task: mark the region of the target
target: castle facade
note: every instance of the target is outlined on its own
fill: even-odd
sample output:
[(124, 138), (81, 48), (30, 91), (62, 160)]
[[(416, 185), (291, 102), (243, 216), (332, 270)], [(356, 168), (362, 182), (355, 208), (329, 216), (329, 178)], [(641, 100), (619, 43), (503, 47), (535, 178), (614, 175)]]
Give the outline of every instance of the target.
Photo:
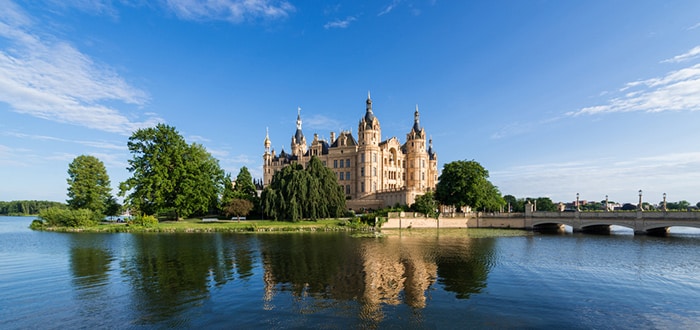
[(324, 165), (333, 171), (346, 196), (346, 204), (348, 208), (357, 211), (364, 209), (377, 209), (398, 204), (412, 205), (416, 197), (435, 189), (438, 177), (437, 162), (437, 155), (432, 146), (432, 139), (426, 141), (425, 129), (420, 125), (418, 107), (416, 106), (413, 125), (410, 129), (403, 144), (395, 137), (381, 141), (381, 124), (373, 112), (371, 98), (368, 92), (366, 103), (366, 112), (359, 122), (357, 140), (350, 131), (330, 132), (330, 142), (320, 138), (315, 133), (309, 146), (302, 130), (302, 120), (299, 112), (297, 117), (295, 134), (291, 137), (291, 154), (282, 150), (279, 155), (270, 149), (269, 131), (264, 140), (265, 151), (263, 155), (263, 186), (269, 185), (275, 172), (292, 163), (298, 163), (305, 167), (312, 156), (318, 157)]

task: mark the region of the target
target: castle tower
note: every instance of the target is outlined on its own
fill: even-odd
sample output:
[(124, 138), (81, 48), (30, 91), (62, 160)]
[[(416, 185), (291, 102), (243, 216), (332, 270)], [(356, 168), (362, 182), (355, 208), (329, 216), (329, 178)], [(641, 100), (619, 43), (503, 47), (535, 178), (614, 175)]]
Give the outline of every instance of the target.
[(357, 163), (360, 170), (358, 177), (356, 190), (360, 196), (376, 192), (379, 188), (380, 180), (379, 176), (382, 172), (381, 164), (379, 143), (381, 138), (381, 128), (378, 120), (373, 113), (371, 96), (368, 90), (368, 96), (366, 102), (366, 113), (359, 123), (358, 130), (358, 148)]
[(292, 155), (296, 156), (300, 158), (306, 154), (307, 150), (307, 144), (306, 139), (302, 131), (302, 121), (300, 117), (300, 112), (302, 108), (298, 107), (298, 114), (296, 122), (296, 131), (292, 138), (291, 143), (291, 147)]
[(272, 160), (274, 156), (270, 151), (271, 142), (269, 138), (269, 129), (266, 129), (266, 136), (264, 142), (265, 151), (263, 157), (263, 181), (265, 186), (270, 183), (273, 175), (271, 166), (272, 164)]
[(418, 105), (416, 105), (414, 116), (414, 123), (411, 131), (407, 134), (406, 151), (406, 171), (407, 175), (406, 180), (406, 184), (407, 188), (422, 191), (429, 187), (428, 182), (430, 164), (428, 154), (426, 150), (426, 136), (424, 128), (420, 127)]

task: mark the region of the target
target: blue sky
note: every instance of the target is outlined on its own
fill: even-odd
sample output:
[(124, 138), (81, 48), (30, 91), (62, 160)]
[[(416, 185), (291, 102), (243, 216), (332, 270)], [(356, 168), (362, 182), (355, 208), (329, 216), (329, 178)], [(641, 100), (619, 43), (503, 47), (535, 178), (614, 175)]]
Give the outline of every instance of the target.
[(644, 199), (657, 204), (665, 191), (670, 201), (700, 202), (700, 3), (696, 1), (557, 1), (535, 0), (485, 1), (395, 0), (355, 1), (203, 0), (119, 1), (55, 0), (24, 2), (0, 1), (0, 200), (34, 199), (66, 201), (67, 166), (78, 154), (94, 155), (105, 163), (114, 188), (128, 177), (126, 141), (134, 130), (163, 122), (175, 127), (190, 142), (202, 143), (234, 177), (244, 165), (259, 179), (266, 128), (275, 151), (288, 150), (299, 106), (305, 135), (329, 138), (331, 131), (350, 130), (356, 134), (368, 90), (385, 139), (396, 135), (403, 142), (412, 125), (415, 106), (439, 156), (439, 167), (456, 160), (476, 160), (489, 170), (491, 180), (503, 193), (523, 197), (549, 196), (556, 201), (572, 201), (579, 192), (582, 199), (636, 202), (638, 189), (644, 190)]

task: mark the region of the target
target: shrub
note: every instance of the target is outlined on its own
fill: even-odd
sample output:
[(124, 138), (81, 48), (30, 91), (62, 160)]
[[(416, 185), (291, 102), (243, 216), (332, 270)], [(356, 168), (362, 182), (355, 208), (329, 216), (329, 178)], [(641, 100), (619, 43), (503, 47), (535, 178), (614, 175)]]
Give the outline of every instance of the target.
[(74, 210), (56, 207), (53, 207), (40, 211), (39, 218), (49, 226), (78, 227), (96, 226), (103, 215), (92, 211), (88, 209), (80, 209)]
[(30, 229), (34, 230), (38, 230), (43, 229), (44, 225), (44, 223), (42, 220), (36, 219), (34, 220), (33, 220), (29, 227)]
[(138, 225), (146, 227), (154, 227), (158, 225), (158, 220), (155, 216), (151, 215), (138, 215), (133, 218), (130, 222), (131, 224)]

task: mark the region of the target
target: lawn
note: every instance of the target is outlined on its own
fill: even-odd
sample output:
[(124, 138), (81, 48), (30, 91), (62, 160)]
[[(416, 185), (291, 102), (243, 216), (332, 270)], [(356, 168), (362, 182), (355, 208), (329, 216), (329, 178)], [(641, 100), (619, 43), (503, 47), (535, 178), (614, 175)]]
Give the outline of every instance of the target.
[(224, 232), (258, 233), (256, 232), (302, 232), (325, 231), (341, 231), (370, 230), (371, 227), (359, 223), (359, 221), (347, 219), (325, 219), (314, 221), (289, 222), (283, 221), (257, 220), (243, 220), (239, 221), (233, 220), (203, 221), (200, 217), (176, 221), (161, 221), (158, 225), (150, 226), (144, 226), (122, 223), (103, 222), (96, 226), (86, 227), (49, 227), (41, 228), (44, 230), (62, 232), (160, 232), (187, 233)]

